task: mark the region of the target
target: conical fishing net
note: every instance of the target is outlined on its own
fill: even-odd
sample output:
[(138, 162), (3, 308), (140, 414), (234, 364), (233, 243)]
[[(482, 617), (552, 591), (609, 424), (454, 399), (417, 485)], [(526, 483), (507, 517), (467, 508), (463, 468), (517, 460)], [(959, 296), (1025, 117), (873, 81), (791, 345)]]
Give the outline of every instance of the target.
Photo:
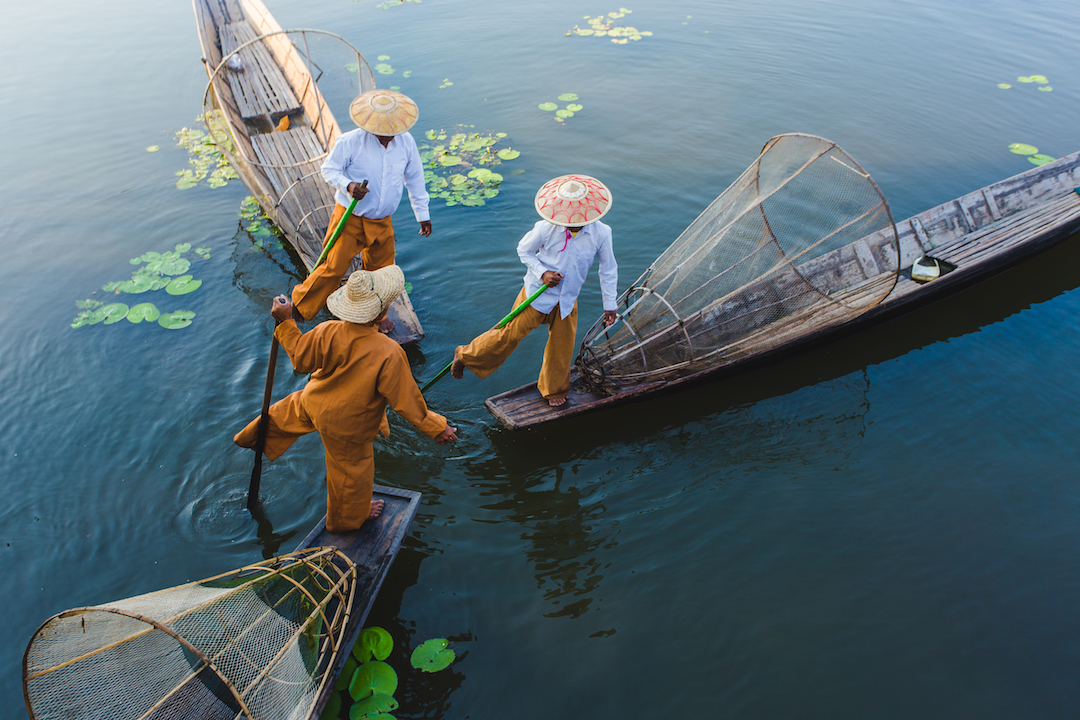
[(222, 718), (297, 719), (309, 716), (338, 652), (349, 652), (340, 646), (355, 592), (356, 572), (353, 562), (334, 548), (312, 548), (246, 567), (221, 576), (99, 606), (68, 610), (46, 621), (33, 636), (24, 656), (24, 690), (30, 718), (211, 719)]
[(771, 139), (753, 164), (722, 193), (620, 298), (619, 321), (608, 329), (598, 322), (585, 337), (576, 365), (584, 377), (603, 387), (695, 373), (783, 343), (807, 331), (846, 321), (886, 298), (895, 284), (899, 269), (899, 246), (889, 207), (875, 183), (849, 155), (829, 140), (802, 134), (785, 134)]
[(321, 178), (320, 167), (330, 148), (343, 131), (339, 123), (347, 123), (345, 130), (354, 128), (348, 113), (350, 103), (357, 96), (376, 87), (369, 64), (351, 44), (335, 34), (316, 30), (294, 30), (259, 33), (272, 25), (261, 24), (250, 18), (221, 23), (218, 32), (221, 60), (214, 68), (204, 96), (204, 121), (213, 140), (231, 162), (269, 217), (284, 231), (310, 268), (319, 254), (334, 205), (333, 189)]

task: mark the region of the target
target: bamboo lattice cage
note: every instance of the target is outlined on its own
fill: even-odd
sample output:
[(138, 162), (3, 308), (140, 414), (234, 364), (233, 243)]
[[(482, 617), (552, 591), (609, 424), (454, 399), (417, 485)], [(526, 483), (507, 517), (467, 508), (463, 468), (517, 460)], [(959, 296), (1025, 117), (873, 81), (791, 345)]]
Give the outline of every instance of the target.
[(831, 141), (807, 134), (785, 134), (770, 139), (757, 159), (672, 244), (619, 299), (619, 319), (611, 328), (598, 321), (585, 336), (576, 363), (583, 377), (598, 386), (636, 383), (694, 372), (773, 344), (806, 327), (841, 323), (882, 301), (896, 284), (900, 266), (898, 237), (887, 202), (874, 181), (849, 155)]
[(297, 720), (308, 716), (328, 679), (338, 652), (349, 652), (341, 645), (356, 591), (357, 569), (349, 558), (331, 546), (303, 550), (207, 579), (99, 606), (70, 609), (49, 619), (37, 630), (23, 657), (23, 686), (28, 712), (33, 720), (52, 718), (191, 719)]

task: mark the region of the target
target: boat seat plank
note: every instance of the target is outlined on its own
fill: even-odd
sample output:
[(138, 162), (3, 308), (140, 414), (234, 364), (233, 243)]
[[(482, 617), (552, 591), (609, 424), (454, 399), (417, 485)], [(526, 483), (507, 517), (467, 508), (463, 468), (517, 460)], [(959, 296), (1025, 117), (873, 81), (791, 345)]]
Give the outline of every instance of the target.
[[(240, 50), (239, 55), (245, 68), (241, 72), (227, 71), (227, 78), (243, 119), (249, 121), (257, 118), (268, 117), (273, 123), (282, 116), (301, 112), (303, 108), (287, 79), (267, 48), (259, 42)], [(258, 37), (249, 24), (243, 21), (227, 23), (219, 29), (223, 56), (227, 56), (244, 44)]]

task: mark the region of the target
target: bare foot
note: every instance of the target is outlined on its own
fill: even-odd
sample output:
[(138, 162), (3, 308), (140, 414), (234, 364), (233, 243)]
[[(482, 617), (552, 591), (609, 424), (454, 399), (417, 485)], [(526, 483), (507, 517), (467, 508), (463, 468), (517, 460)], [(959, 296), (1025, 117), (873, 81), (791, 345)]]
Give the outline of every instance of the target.
[(555, 397), (551, 398), (548, 398), (548, 404), (552, 407), (558, 407), (564, 405), (567, 401), (565, 397)]
[(368, 519), (374, 519), (380, 516), (384, 508), (384, 500), (373, 500), (370, 504), (370, 510)]
[(388, 318), (384, 318), (383, 320), (379, 322), (379, 331), (385, 334), (389, 334), (393, 331), (395, 327), (395, 323)]
[(462, 379), (465, 366), (461, 360), (455, 357), (451, 365), (450, 373), (453, 378), (458, 379)]

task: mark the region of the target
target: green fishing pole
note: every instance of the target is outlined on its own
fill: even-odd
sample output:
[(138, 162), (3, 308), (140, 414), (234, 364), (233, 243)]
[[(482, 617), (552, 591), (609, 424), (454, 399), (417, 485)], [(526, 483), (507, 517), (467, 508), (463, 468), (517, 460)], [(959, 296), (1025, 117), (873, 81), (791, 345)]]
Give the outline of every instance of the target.
[[(493, 329), (498, 329), (503, 327), (515, 318), (524, 310), (531, 305), (533, 301), (543, 293), (547, 289), (548, 285), (542, 284), (541, 287), (532, 294), (524, 301), (501, 320)], [(444, 368), (421, 389), (422, 394), (425, 392), (449, 372), (453, 363), (453, 359)]]

